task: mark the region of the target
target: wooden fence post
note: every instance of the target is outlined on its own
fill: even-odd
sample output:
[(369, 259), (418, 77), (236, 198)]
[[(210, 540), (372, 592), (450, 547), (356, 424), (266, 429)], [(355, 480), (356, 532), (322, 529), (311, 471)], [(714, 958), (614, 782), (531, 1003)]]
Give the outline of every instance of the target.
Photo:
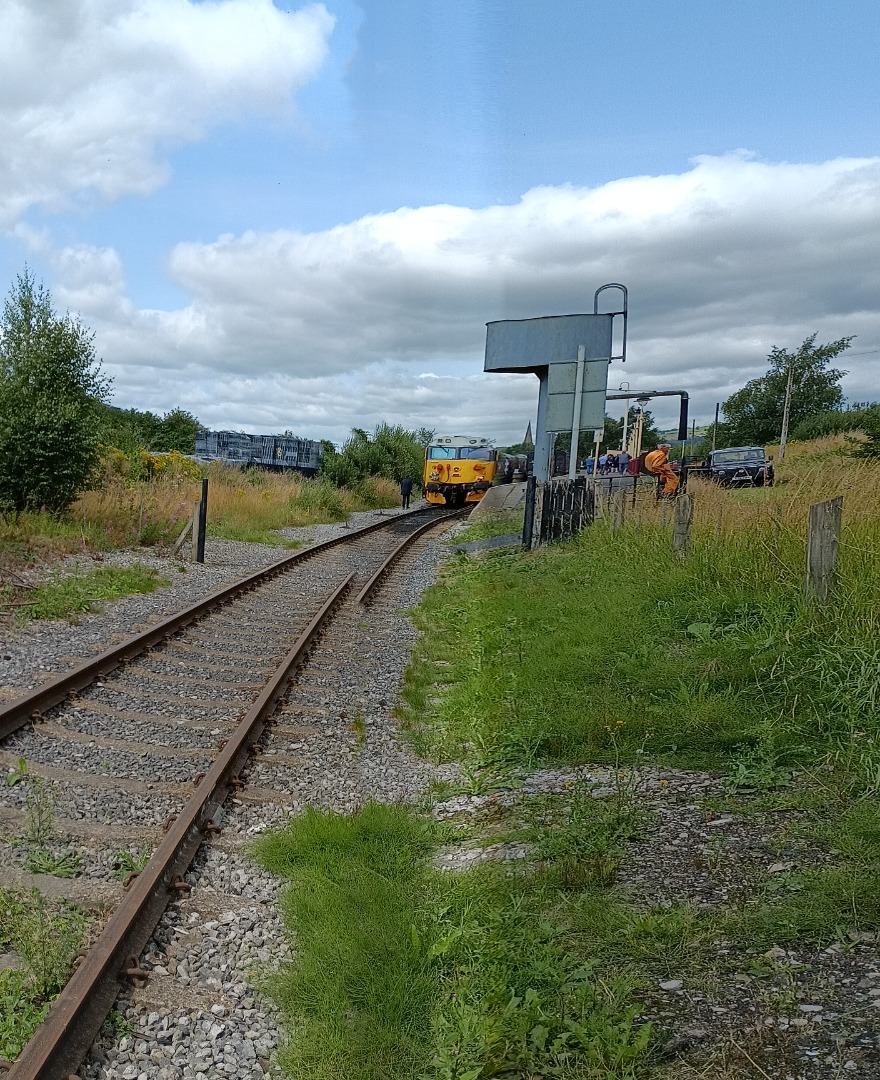
[(843, 498), (839, 496), (826, 502), (815, 504), (810, 507), (808, 525), (806, 571), (804, 591), (808, 598), (824, 603), (832, 599), (836, 589), (836, 566), (839, 547)]
[(627, 493), (623, 490), (619, 490), (612, 495), (611, 506), (611, 528), (614, 533), (623, 527), (624, 522)]
[(201, 501), (194, 503), (192, 523), (192, 558), (193, 562), (198, 562), (199, 542), (199, 532), (198, 525), (201, 506)]
[(171, 550), (172, 555), (177, 556), (182, 548), (188, 534), (193, 527), (194, 516), (191, 516), (186, 523)]
[(677, 558), (684, 558), (690, 546), (691, 540), (693, 517), (693, 497), (689, 494), (683, 494), (674, 499), (673, 511), (672, 551)]

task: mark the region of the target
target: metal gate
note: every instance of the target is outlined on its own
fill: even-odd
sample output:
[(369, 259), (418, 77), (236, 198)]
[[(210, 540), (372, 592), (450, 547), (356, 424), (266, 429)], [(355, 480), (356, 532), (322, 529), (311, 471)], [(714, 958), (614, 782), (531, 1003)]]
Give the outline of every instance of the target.
[(594, 521), (594, 488), (583, 475), (572, 480), (562, 479), (540, 484), (533, 475), (527, 483), (523, 532), (523, 546), (529, 548), (574, 535)]

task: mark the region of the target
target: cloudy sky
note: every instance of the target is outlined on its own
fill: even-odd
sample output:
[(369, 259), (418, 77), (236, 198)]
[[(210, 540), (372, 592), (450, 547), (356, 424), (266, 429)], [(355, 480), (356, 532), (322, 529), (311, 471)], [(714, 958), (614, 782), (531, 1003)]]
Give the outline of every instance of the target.
[(4, 292), (27, 263), (49, 287), (59, 308), (76, 312), (92, 329), (118, 405), (162, 412), (181, 405), (214, 429), (284, 430), (341, 441), (351, 427), (388, 421), (518, 441), (535, 410), (535, 377), (482, 374), (486, 321), (592, 310), (593, 291), (607, 281), (623, 281), (630, 291), (629, 362), (612, 367), (611, 385), (690, 391), (697, 420), (711, 418), (715, 403), (764, 370), (769, 349), (856, 334), (844, 387), (851, 401), (880, 397), (880, 9), (875, 0), (632, 0), (328, 0), (315, 4), (265, 0), (0, 0), (0, 285)]

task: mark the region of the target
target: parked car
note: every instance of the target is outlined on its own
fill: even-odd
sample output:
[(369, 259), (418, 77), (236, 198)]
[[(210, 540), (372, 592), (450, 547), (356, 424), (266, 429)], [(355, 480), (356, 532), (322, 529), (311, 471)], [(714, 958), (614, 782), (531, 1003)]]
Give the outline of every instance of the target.
[(768, 458), (763, 448), (754, 446), (721, 449), (710, 452), (705, 473), (712, 479), (726, 486), (772, 486), (774, 482), (774, 470), (772, 459)]

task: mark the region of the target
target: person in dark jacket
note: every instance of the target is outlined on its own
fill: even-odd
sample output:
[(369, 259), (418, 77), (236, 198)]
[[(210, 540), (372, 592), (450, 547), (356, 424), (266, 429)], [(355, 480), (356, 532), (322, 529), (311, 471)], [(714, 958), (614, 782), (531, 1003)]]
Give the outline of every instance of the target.
[(402, 509), (408, 509), (409, 507), (413, 484), (411, 479), (405, 476), (400, 483), (400, 489), (402, 500)]

